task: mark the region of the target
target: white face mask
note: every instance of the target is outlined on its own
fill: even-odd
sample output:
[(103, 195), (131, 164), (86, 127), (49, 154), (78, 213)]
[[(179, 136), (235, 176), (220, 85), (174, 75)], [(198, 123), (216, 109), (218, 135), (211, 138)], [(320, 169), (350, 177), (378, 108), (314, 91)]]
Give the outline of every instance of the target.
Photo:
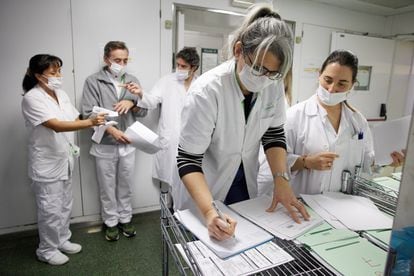
[(117, 76), (115, 77), (121, 76), (125, 73), (126, 67), (114, 62), (111, 62), (110, 69), (112, 71), (113, 75)]
[(319, 98), (322, 103), (329, 106), (333, 106), (338, 104), (348, 99), (349, 99), (352, 94), (352, 87), (350, 90), (343, 92), (331, 93), (323, 87), (320, 84), (317, 90), (317, 94)]
[(246, 64), (245, 63), (242, 70), (239, 74), (239, 78), (241, 82), (249, 92), (259, 92), (274, 82), (275, 81), (270, 79), (266, 76), (257, 76), (253, 75), (251, 71), (251, 67)]
[(58, 89), (61, 89), (62, 85), (63, 79), (62, 77), (47, 77), (48, 82), (46, 84), (48, 88), (54, 91)]
[(175, 73), (177, 80), (182, 81), (186, 80), (189, 76), (190, 75), (188, 70), (181, 70), (177, 69)]

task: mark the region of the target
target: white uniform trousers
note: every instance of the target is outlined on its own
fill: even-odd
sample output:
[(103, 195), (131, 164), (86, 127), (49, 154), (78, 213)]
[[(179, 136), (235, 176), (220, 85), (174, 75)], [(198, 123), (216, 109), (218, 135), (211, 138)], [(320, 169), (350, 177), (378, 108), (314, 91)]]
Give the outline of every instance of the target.
[(117, 154), (111, 158), (104, 158), (95, 156), (96, 164), (97, 177), (100, 193), (101, 213), (102, 219), (106, 226), (111, 227), (116, 226), (118, 222), (127, 223), (131, 221), (132, 215), (131, 196), (132, 198), (132, 186), (134, 177), (135, 151), (124, 156), (120, 156), (117, 150)]
[(69, 230), (70, 218), (73, 200), (71, 178), (67, 180), (52, 182), (42, 182), (32, 181), (32, 188), (36, 197), (38, 226), (39, 238), (40, 242), (36, 253), (39, 259), (48, 260), (58, 252), (58, 248), (62, 246), (65, 242), (69, 240), (71, 236), (71, 231)]

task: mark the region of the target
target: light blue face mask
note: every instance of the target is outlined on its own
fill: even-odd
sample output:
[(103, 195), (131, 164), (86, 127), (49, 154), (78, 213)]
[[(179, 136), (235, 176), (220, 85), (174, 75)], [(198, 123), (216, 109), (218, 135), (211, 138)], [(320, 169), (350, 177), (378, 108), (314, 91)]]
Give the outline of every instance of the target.
[(348, 99), (352, 96), (353, 89), (351, 88), (350, 90), (343, 92), (331, 93), (323, 87), (319, 85), (317, 92), (318, 97), (322, 103), (328, 106), (333, 106), (338, 104)]

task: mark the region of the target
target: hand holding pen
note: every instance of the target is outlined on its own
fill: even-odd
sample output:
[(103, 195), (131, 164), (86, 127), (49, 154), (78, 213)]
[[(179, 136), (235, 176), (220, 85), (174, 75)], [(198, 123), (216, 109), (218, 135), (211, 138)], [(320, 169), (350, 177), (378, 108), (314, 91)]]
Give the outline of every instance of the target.
[(123, 84), (119, 84), (119, 87), (123, 87), (124, 88), (131, 93), (140, 97), (142, 97), (143, 91), (141, 87), (137, 83), (131, 82), (130, 82)]
[(214, 202), (212, 202), (212, 208), (206, 217), (208, 230), (210, 236), (218, 240), (225, 240), (235, 236), (234, 235), (235, 229), (237, 222), (230, 217), (222, 213)]

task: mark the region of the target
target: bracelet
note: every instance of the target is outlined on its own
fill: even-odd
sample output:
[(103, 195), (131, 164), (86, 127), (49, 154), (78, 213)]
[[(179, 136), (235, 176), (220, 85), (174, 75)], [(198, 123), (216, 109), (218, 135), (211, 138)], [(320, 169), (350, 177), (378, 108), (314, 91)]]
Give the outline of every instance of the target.
[(306, 167), (306, 163), (305, 162), (307, 155), (305, 155), (302, 157), (303, 165), (304, 170), (305, 169), (309, 169), (310, 168)]

